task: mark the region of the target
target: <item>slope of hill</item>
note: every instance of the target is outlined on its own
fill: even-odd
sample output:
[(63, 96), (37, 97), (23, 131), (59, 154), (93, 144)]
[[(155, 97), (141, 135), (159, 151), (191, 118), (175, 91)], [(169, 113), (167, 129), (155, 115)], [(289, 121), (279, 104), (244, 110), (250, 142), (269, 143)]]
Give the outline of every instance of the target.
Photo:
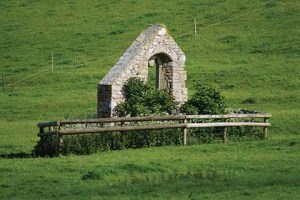
[[(256, 176), (266, 172), (266, 168), (277, 165), (276, 159), (289, 164), (274, 169), (279, 180), (286, 173), (292, 178), (280, 183), (275, 180), (262, 185), (269, 192), (274, 189), (285, 194), (296, 194), (291, 185), (299, 188), (294, 179), (299, 180), (299, 169), (289, 165), (299, 166), (299, 158), (295, 152), (299, 152), (300, 87), (299, 50), (299, 2), (295, 0), (268, 1), (262, 0), (246, 1), (225, 0), (177, 1), (123, 0), (81, 1), (77, 0), (55, 1), (20, 0), (20, 1), (0, 1), (0, 34), (2, 86), (0, 97), (0, 153), (3, 157), (11, 153), (30, 152), (37, 141), (37, 122), (68, 118), (74, 118), (92, 116), (96, 111), (96, 92), (97, 84), (129, 46), (139, 33), (145, 29), (148, 24), (164, 23), (187, 56), (188, 87), (191, 95), (193, 91), (193, 83), (199, 81), (205, 84), (213, 85), (220, 89), (231, 108), (245, 108), (260, 111), (270, 112), (273, 116), (271, 120), (270, 140), (266, 142), (254, 141), (247, 150), (253, 145), (266, 158), (264, 151), (268, 152), (268, 146), (277, 145), (279, 149), (285, 149), (278, 155), (272, 150), (270, 157), (260, 169), (250, 167), (254, 164), (242, 148), (237, 148), (237, 157), (248, 159), (249, 168), (244, 168), (245, 174), (249, 172)], [(57, 181), (48, 177), (55, 175), (54, 169), (58, 169), (61, 162), (89, 162), (94, 159), (101, 162), (101, 155), (83, 157), (59, 158), (51, 160), (44, 159), (30, 160), (11, 160), (0, 158), (2, 171), (0, 179), (5, 181), (0, 185), (1, 193), (7, 198), (21, 197), (2, 191), (14, 191), (10, 180), (17, 181), (18, 188), (22, 189), (23, 182), (17, 179), (19, 174), (30, 170), (31, 162), (37, 163), (34, 171), (38, 171), (51, 162), (50, 169), (47, 173), (48, 181)], [(24, 189), (34, 198), (33, 191), (36, 185), (42, 184), (43, 173), (39, 172), (30, 181), (35, 183), (33, 187)], [(218, 170), (232, 169), (237, 162), (224, 162)], [(223, 147), (205, 145), (204, 147), (191, 147), (195, 151), (199, 148), (217, 149), (223, 152)], [(182, 165), (177, 173), (188, 174), (187, 165)], [(57, 182), (57, 189), (68, 181), (70, 177), (65, 176), (62, 182)], [(214, 188), (219, 186), (214, 180), (206, 183)], [(168, 160), (161, 170), (167, 170), (172, 161)], [(217, 193), (215, 197), (221, 198), (216, 190), (210, 190), (206, 195)], [(209, 157), (208, 165), (214, 165), (215, 157)], [(69, 198), (73, 190), (68, 187), (65, 198)], [(194, 18), (197, 22), (197, 35), (194, 35)], [(83, 167), (74, 172), (80, 174), (87, 171)], [(94, 191), (98, 185), (91, 182), (90, 190)], [(144, 171), (153, 179), (151, 168)], [(182, 147), (183, 151), (188, 155), (189, 147)], [(28, 163), (20, 170), (18, 163)], [(163, 181), (155, 183), (158, 187), (166, 183)], [(251, 193), (244, 188), (245, 197)], [(156, 198), (155, 194), (150, 192), (149, 197)], [(295, 154), (290, 154), (289, 144)], [(174, 154), (175, 159), (181, 159), (179, 155)], [(183, 181), (176, 186), (183, 186)], [(12, 165), (12, 167), (2, 167), (5, 165)], [(160, 161), (153, 158), (155, 163)], [(108, 159), (104, 162), (112, 162)], [(114, 192), (112, 188), (108, 192)]]

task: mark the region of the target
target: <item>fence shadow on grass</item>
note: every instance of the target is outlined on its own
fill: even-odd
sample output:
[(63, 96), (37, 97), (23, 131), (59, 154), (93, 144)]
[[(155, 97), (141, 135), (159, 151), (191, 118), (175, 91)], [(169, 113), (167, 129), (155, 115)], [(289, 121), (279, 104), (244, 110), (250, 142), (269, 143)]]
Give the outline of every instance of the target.
[(24, 159), (31, 158), (35, 158), (32, 153), (24, 152), (16, 152), (12, 153), (4, 153), (0, 154), (0, 158), (9, 159)]

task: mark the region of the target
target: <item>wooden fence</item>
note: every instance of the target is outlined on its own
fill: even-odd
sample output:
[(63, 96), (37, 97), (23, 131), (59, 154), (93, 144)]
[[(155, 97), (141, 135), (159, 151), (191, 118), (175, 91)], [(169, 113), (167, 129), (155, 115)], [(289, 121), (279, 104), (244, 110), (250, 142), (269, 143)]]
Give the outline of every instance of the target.
[[(264, 138), (267, 138), (268, 134), (268, 127), (272, 125), (267, 120), (272, 116), (267, 113), (257, 113), (253, 114), (240, 114), (218, 115), (181, 115), (159, 116), (131, 117), (107, 118), (82, 119), (47, 122), (39, 123), (38, 126), (40, 130), (37, 136), (42, 137), (52, 135), (58, 135), (62, 139), (64, 135), (87, 134), (106, 132), (116, 132), (148, 130), (158, 130), (163, 129), (178, 128), (182, 129), (183, 135), (183, 145), (187, 144), (187, 132), (189, 128), (196, 128), (219, 127), (223, 127), (223, 143), (227, 143), (227, 131), (228, 127), (240, 127), (245, 126), (262, 127), (264, 131)], [(260, 122), (256, 120), (260, 118)]]

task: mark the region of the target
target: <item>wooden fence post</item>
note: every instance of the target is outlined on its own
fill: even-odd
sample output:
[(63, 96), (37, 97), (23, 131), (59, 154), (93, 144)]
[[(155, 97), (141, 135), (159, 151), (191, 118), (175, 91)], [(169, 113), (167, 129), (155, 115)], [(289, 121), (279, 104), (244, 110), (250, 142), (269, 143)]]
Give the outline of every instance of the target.
[(52, 57), (51, 61), (52, 59), (52, 65), (51, 63), (52, 69), (52, 74), (54, 71), (54, 56), (52, 52), (51, 54), (51, 59)]
[(224, 127), (223, 134), (223, 143), (227, 143), (227, 131), (228, 127)]
[(1, 80), (2, 84), (2, 92), (4, 95), (5, 90), (4, 81), (4, 73), (2, 71), (2, 82)]
[(75, 70), (77, 66), (76, 63), (76, 56), (74, 54), (74, 64), (73, 62), (74, 65)]
[(197, 33), (197, 25), (196, 18), (194, 18), (194, 34), (196, 37)]
[(59, 153), (63, 152), (62, 151), (63, 145), (63, 139), (62, 134), (58, 133), (59, 137)]
[[(268, 135), (268, 128), (266, 125), (264, 128), (264, 139), (267, 139)], [(264, 123), (268, 123), (268, 118), (264, 118)]]
[(184, 123), (185, 127), (183, 129), (183, 145), (186, 145), (187, 143), (187, 119), (185, 115)]
[(60, 122), (57, 122), (58, 126), (58, 130), (59, 142), (59, 153), (63, 152), (62, 151), (63, 145), (63, 136), (60, 132), (61, 126), (59, 123)]
[[(124, 131), (120, 131), (121, 144), (122, 143), (123, 144), (124, 137), (124, 133), (127, 133)], [(125, 126), (125, 122), (121, 122), (121, 127), (124, 127)], [(123, 148), (123, 147), (122, 146), (122, 148)]]

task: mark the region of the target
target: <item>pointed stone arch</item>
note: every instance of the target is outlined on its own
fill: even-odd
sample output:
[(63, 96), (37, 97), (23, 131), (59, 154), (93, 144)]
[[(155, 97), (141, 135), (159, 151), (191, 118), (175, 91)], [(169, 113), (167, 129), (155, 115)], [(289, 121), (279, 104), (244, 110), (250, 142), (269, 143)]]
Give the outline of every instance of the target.
[(130, 78), (135, 77), (142, 79), (146, 82), (149, 78), (149, 67), (156, 66), (156, 87), (159, 89), (165, 89), (180, 103), (184, 103), (187, 99), (188, 92), (185, 83), (187, 78), (186, 76), (185, 65), (186, 57), (175, 41), (169, 34), (164, 26), (160, 25), (151, 25), (150, 27), (140, 34), (115, 65), (103, 79), (99, 82), (98, 89), (98, 117), (111, 117), (115, 116), (115, 107), (120, 103), (124, 101), (122, 87)]

